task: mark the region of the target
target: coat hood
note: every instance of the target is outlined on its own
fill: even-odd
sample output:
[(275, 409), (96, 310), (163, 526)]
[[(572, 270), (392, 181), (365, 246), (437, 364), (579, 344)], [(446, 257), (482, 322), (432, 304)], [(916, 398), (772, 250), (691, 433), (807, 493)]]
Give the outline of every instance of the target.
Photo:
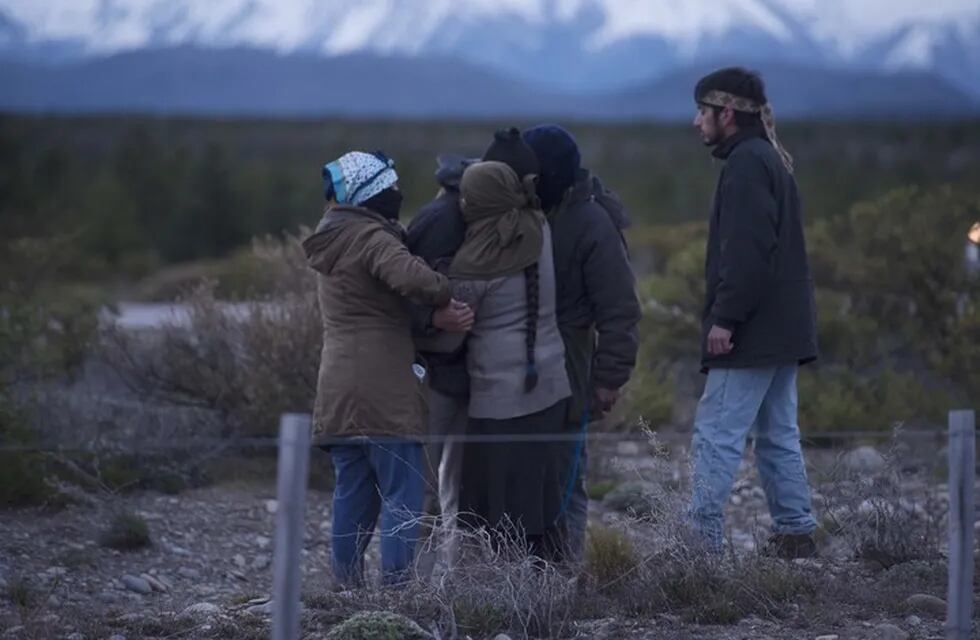
[(340, 258), (351, 249), (352, 243), (358, 233), (371, 227), (381, 226), (396, 237), (401, 237), (402, 233), (399, 225), (368, 209), (341, 205), (334, 205), (326, 210), (313, 234), (303, 241), (302, 245), (310, 267), (325, 275), (330, 275)]
[(599, 177), (582, 168), (578, 173), (576, 181), (567, 197), (567, 206), (574, 206), (583, 202), (591, 200), (600, 205), (607, 213), (618, 230), (622, 231), (629, 227), (631, 223), (622, 200), (615, 192), (607, 188)]

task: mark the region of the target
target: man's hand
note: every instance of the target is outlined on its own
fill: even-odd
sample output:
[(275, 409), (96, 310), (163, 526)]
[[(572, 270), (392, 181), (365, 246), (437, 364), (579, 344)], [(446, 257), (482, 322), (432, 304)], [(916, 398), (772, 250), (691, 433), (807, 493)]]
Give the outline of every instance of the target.
[(597, 386), (594, 390), (594, 395), (592, 412), (595, 419), (601, 418), (611, 411), (617, 402), (620, 396), (620, 390), (607, 389)]
[(731, 340), (733, 332), (714, 324), (710, 330), (707, 339), (707, 349), (709, 354), (713, 356), (718, 356), (728, 354), (735, 347)]
[(433, 314), (432, 319), (432, 324), (435, 328), (452, 333), (462, 333), (467, 332), (472, 328), (475, 316), (471, 308), (465, 303), (452, 299), (450, 303), (444, 307), (436, 310)]

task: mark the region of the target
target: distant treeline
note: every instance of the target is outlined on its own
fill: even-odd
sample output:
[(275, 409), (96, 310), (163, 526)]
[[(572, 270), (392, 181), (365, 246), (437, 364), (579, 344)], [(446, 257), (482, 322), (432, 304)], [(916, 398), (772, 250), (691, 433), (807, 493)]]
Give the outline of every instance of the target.
[[(320, 171), (322, 164), (350, 149), (382, 149), (396, 160), (406, 196), (406, 219), (438, 190), (433, 175), (437, 152), (481, 153), (496, 127), (531, 123), (487, 122), (482, 123), (159, 119), (146, 117), (32, 117), (0, 115), (0, 231), (6, 238), (68, 236), (82, 260), (71, 269), (73, 278), (96, 280), (108, 277), (140, 277), (165, 264), (227, 255), (256, 236), (315, 224), (323, 205)], [(796, 160), (807, 215), (813, 220), (845, 212), (852, 204), (906, 185), (979, 184), (980, 176), (980, 121), (949, 123), (787, 123), (780, 133)], [(652, 124), (604, 125), (565, 123), (579, 138), (585, 163), (622, 195), (639, 226), (699, 220), (707, 214), (718, 166), (690, 128)]]

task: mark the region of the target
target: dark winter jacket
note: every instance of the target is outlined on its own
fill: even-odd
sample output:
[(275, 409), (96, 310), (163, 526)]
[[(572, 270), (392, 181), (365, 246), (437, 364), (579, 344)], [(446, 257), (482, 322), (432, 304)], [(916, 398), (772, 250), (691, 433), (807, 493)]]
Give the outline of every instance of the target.
[(575, 183), (557, 208), (549, 214), (553, 239), (556, 275), (558, 324), (565, 342), (567, 366), (573, 393), (569, 421), (577, 422), (590, 401), (595, 387), (618, 389), (628, 381), (634, 368), (638, 347), (637, 327), (641, 312), (635, 289), (635, 281), (622, 231), (629, 225), (622, 201), (587, 170), (579, 170)]
[[(447, 272), (449, 264), (462, 243), (465, 235), (465, 226), (459, 206), (459, 183), (465, 169), (472, 161), (459, 156), (442, 155), (438, 159), (439, 165), (436, 175), (441, 188), (440, 194), (422, 208), (408, 226), (407, 245), (411, 253), (422, 258), (433, 268), (443, 273)], [(469, 392), (469, 380), (466, 369), (466, 355), (465, 348), (453, 354), (422, 354), (428, 364), (431, 388), (441, 393), (457, 397), (466, 397)], [(413, 329), (417, 335), (430, 335), (436, 330), (430, 325), (434, 308), (417, 306), (413, 310)]]
[[(704, 368), (741, 368), (806, 363), (817, 358), (815, 307), (812, 278), (806, 249), (801, 204), (795, 179), (786, 169), (776, 151), (760, 131), (746, 130), (729, 139), (715, 150), (715, 156), (727, 160), (719, 178), (710, 224), (706, 258), (706, 303), (703, 315), (702, 350)], [(733, 330), (734, 349), (729, 354), (714, 357), (707, 354), (706, 339), (713, 324)]]

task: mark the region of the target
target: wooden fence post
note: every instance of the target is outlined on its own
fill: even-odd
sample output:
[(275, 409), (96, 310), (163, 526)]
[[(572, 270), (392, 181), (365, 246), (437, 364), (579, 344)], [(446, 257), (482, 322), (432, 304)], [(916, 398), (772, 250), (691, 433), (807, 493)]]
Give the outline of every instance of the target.
[(975, 447), (975, 411), (950, 411), (948, 452), (949, 470), (949, 558), (946, 631), (948, 640), (968, 640), (971, 636), (973, 593), (975, 503), (974, 494), (976, 454)]
[(273, 576), (273, 603), (272, 640), (296, 640), (300, 637), (301, 561), (308, 475), (311, 419), (307, 414), (284, 414), (281, 418), (278, 447), (277, 502)]

